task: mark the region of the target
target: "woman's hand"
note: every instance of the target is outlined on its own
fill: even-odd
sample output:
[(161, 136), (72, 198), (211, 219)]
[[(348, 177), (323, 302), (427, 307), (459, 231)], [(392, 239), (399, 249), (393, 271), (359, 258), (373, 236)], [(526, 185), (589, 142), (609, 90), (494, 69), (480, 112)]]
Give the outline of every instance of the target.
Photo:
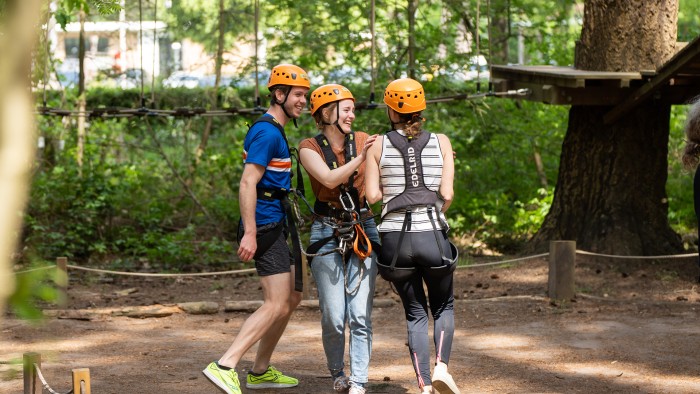
[(360, 154), (363, 158), (364, 159), (368, 158), (367, 157), (367, 153), (369, 149), (374, 143), (376, 140), (378, 135), (374, 134), (376, 135), (370, 135), (366, 141), (364, 146)]

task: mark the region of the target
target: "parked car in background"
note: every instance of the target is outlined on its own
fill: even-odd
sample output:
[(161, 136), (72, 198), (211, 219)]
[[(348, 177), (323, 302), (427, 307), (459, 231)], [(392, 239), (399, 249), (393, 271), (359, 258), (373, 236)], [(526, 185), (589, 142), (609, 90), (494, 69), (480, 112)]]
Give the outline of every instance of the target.
[(487, 61), (483, 55), (479, 55), (477, 56), (473, 56), (470, 60), (468, 70), (466, 73), (466, 80), (472, 80), (476, 81), (478, 79), (481, 81), (488, 81), (490, 78), (490, 73), (489, 66)]
[[(251, 72), (242, 76), (232, 78), (232, 86), (239, 88), (254, 88), (256, 80), (255, 76), (255, 72)], [(261, 88), (266, 87), (270, 74), (269, 70), (258, 71), (257, 77), (258, 83)]]
[[(212, 87), (215, 85), (216, 75), (207, 75), (200, 77), (198, 87)], [(230, 87), (233, 81), (232, 77), (221, 75), (220, 80), (219, 87)]]
[(370, 72), (369, 70), (365, 71), (358, 71), (358, 70), (348, 66), (342, 66), (332, 70), (328, 74), (328, 80), (335, 81), (332, 83), (348, 84), (352, 84), (357, 85), (365, 83), (371, 79)]
[(191, 89), (199, 87), (202, 79), (202, 76), (184, 71), (176, 71), (162, 81), (163, 87), (170, 88), (186, 88)]

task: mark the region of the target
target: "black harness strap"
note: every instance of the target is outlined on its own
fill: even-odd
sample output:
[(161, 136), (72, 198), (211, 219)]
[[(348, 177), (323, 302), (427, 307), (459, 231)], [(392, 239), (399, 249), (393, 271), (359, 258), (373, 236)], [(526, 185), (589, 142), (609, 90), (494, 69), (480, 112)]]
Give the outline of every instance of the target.
[[(354, 185), (355, 178), (357, 170), (349, 176), (347, 183), (339, 185), (342, 199), (349, 197), (352, 201), (340, 201), (345, 206), (354, 206), (353, 210), (357, 215), (357, 220), (362, 220), (362, 208), (367, 204), (361, 205), (359, 196), (359, 192)], [(314, 212), (320, 216), (330, 217), (343, 222), (348, 223), (353, 221), (352, 213), (342, 208), (337, 208), (326, 202), (317, 199), (314, 204)], [(332, 170), (340, 167), (339, 163), (330, 143), (324, 134), (320, 133), (314, 137), (321, 150), (325, 161), (328, 167)], [(357, 156), (357, 149), (355, 133), (351, 132), (345, 135), (345, 144), (344, 155), (346, 165)], [(307, 259), (310, 264), (315, 254), (325, 245), (338, 237), (335, 233), (334, 235), (318, 240), (307, 247), (306, 251)], [(371, 242), (374, 250), (379, 250), (379, 245), (375, 242)], [(346, 261), (351, 256), (345, 255)]]
[(440, 200), (438, 193), (427, 188), (424, 182), (421, 154), (430, 139), (431, 134), (423, 131), (416, 139), (409, 139), (393, 130), (385, 134), (392, 145), (400, 152), (404, 165), (405, 187), (403, 191), (388, 202), (384, 208), (383, 216), (388, 213), (402, 209), (406, 210), (395, 253), (389, 266), (390, 271), (395, 270), (399, 252), (404, 239), (405, 233), (411, 230), (412, 213), (411, 207), (423, 206), (427, 208), (427, 214), (433, 227), (433, 231), (443, 262), (447, 265), (453, 264), (457, 259), (447, 259), (441, 242), (438, 237), (438, 230), (432, 213)]
[(423, 132), (416, 138), (410, 140), (396, 131), (392, 131), (386, 134), (391, 143), (402, 155), (404, 165), (405, 187), (401, 193), (387, 202), (382, 216), (389, 212), (413, 206), (434, 206), (439, 199), (438, 193), (425, 187), (421, 153), (430, 139), (431, 133)]
[[(286, 222), (288, 227), (292, 242), (292, 255), (295, 267), (295, 291), (303, 291), (302, 262), (300, 240), (291, 204), (288, 198), (288, 194), (292, 191), (284, 189), (276, 189), (257, 187), (257, 198), (265, 201), (279, 200), (284, 210)], [(294, 154), (296, 150), (291, 149), (283, 127), (274, 117), (268, 116), (261, 116), (249, 127), (249, 131), (256, 123), (268, 123), (274, 125), (280, 132), (285, 142), (290, 158), (294, 158), (297, 163), (297, 188), (296, 193), (300, 193), (304, 196), (304, 188), (298, 156)], [(278, 226), (270, 232), (263, 234), (257, 238), (258, 246), (254, 258), (258, 257), (267, 251), (278, 237), (282, 230), (282, 221)], [(241, 232), (239, 227), (239, 236), (242, 238)], [(291, 177), (295, 176), (292, 172)]]

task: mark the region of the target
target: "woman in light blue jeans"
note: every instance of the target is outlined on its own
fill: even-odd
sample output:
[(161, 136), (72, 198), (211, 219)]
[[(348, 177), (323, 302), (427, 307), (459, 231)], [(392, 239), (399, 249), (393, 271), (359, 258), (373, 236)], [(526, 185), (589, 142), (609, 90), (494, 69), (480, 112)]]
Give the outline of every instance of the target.
[[(334, 380), (344, 375), (345, 327), (347, 321), (350, 330), (349, 351), (351, 377), (349, 381), (364, 385), (368, 382), (368, 369), (371, 355), (372, 339), (372, 329), (371, 316), (377, 271), (376, 256), (374, 252), (362, 262), (354, 253), (346, 265), (340, 253), (335, 253), (314, 257), (311, 263), (311, 270), (318, 288), (320, 309), (322, 314), (322, 339), (328, 367)], [(316, 220), (311, 229), (311, 243), (332, 235), (333, 229)], [(368, 237), (375, 242), (380, 242), (374, 219), (367, 219), (365, 223), (365, 231)], [(321, 248), (318, 253), (322, 254), (337, 247), (337, 241), (333, 240)]]
[[(322, 338), (328, 366), (332, 377), (334, 391), (352, 394), (364, 394), (366, 389), (372, 342), (371, 314), (377, 269), (376, 256), (379, 240), (376, 225), (364, 197), (364, 163), (367, 151), (377, 137), (361, 132), (353, 132), (351, 126), (354, 119), (354, 99), (348, 88), (335, 84), (320, 86), (310, 96), (310, 109), (320, 133), (314, 137), (303, 140), (299, 147), (299, 158), (310, 177), (310, 181), (316, 200), (314, 205), (315, 219), (311, 229), (310, 245), (307, 251), (309, 255), (311, 268), (317, 287), (322, 320)], [(345, 336), (346, 324), (349, 329), (350, 376), (345, 374)], [(370, 249), (373, 242), (375, 250)]]

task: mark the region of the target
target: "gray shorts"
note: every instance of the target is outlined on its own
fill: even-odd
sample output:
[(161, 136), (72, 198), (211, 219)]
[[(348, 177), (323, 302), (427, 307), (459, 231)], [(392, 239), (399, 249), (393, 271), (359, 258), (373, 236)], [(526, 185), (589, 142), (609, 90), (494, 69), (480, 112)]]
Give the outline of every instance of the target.
[[(284, 229), (269, 249), (255, 260), (256, 269), (259, 276), (268, 276), (283, 273), (291, 272), (291, 268), (293, 261), (289, 247), (286, 240), (287, 236), (286, 224)], [(266, 232), (273, 230), (277, 223), (272, 223), (260, 226), (257, 229), (258, 236)]]

